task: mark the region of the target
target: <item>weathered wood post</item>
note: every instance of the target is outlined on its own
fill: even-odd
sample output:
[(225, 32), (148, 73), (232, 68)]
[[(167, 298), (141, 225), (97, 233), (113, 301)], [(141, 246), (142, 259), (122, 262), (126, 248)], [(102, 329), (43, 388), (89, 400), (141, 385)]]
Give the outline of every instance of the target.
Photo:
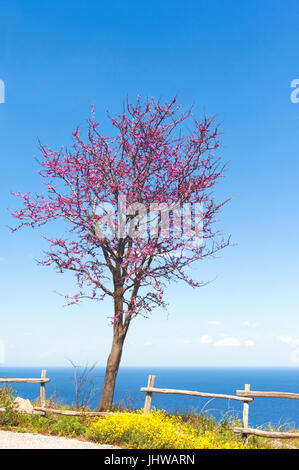
[[(152, 398), (152, 392), (147, 392), (146, 395), (144, 407), (144, 409), (146, 413), (150, 411)], [(149, 388), (153, 388), (154, 386), (156, 376), (152, 375), (150, 375), (149, 374), (147, 387)]]
[[(248, 428), (248, 424), (249, 408), (249, 401), (244, 401), (243, 406), (243, 410), (242, 427), (244, 428)], [(242, 433), (242, 439), (243, 445), (246, 445), (248, 442), (248, 437), (246, 433)], [(244, 390), (245, 392), (250, 391), (250, 384), (245, 384)]]
[[(45, 382), (41, 382), (40, 385), (40, 395), (41, 407), (45, 407), (46, 403), (46, 395), (45, 386)], [(42, 370), (41, 377), (41, 379), (45, 379), (46, 377), (46, 370)]]

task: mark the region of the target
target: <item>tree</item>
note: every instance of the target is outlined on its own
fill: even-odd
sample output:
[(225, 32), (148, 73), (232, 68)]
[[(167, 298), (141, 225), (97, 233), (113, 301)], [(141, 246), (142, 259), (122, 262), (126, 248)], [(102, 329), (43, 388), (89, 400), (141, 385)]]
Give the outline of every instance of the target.
[[(203, 283), (193, 280), (188, 269), (190, 264), (214, 254), (228, 244), (213, 227), (216, 217), (225, 202), (216, 203), (213, 193), (214, 186), (224, 174), (224, 168), (214, 153), (219, 146), (219, 133), (214, 119), (205, 118), (198, 122), (192, 116), (192, 110), (182, 111), (175, 98), (169, 103), (162, 104), (152, 99), (142, 101), (139, 97), (135, 104), (126, 104), (122, 113), (114, 117), (107, 114), (115, 134), (111, 138), (103, 135), (95, 119), (93, 110), (85, 130), (77, 129), (73, 134), (73, 142), (70, 150), (54, 151), (39, 143), (42, 159), (40, 173), (46, 187), (45, 193), (32, 197), (30, 193), (23, 194), (15, 193), (22, 201), (22, 207), (11, 214), (20, 221), (13, 231), (25, 226), (40, 227), (53, 220), (66, 222), (64, 235), (58, 238), (48, 238), (49, 248), (40, 264), (45, 266), (54, 265), (59, 272), (73, 271), (78, 285), (78, 292), (71, 297), (67, 296), (69, 306), (85, 298), (100, 300), (107, 296), (113, 300), (114, 312), (112, 317), (113, 333), (111, 351), (108, 359), (99, 409), (107, 409), (111, 405), (125, 338), (132, 319), (138, 315), (148, 316), (154, 307), (163, 306), (163, 295), (167, 282), (181, 280), (196, 288)], [(190, 118), (194, 129), (185, 136), (181, 127)]]

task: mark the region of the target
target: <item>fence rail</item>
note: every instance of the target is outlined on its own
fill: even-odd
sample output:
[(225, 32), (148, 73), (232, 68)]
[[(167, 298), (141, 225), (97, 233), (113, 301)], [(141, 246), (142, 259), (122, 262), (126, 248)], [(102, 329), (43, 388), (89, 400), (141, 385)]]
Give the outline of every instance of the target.
[(220, 398), (224, 399), (240, 401), (244, 402), (245, 401), (253, 401), (252, 397), (248, 399), (246, 398), (242, 398), (234, 395), (220, 394), (204, 392), (192, 391), (182, 390), (170, 389), (166, 389), (150, 387), (143, 387), (139, 390), (142, 392), (152, 393), (165, 394), (173, 394), (193, 396), (201, 397)]
[(140, 388), (140, 392), (146, 392), (146, 395), (144, 408), (146, 412), (150, 411), (152, 398), (152, 393), (185, 395), (192, 396), (201, 397), (216, 398), (232, 400), (246, 402), (253, 401), (253, 398), (242, 397), (234, 395), (203, 392), (196, 391), (182, 390), (173, 389), (155, 388), (154, 385), (156, 376), (149, 374), (147, 387)]
[(299, 399), (299, 394), (295, 393), (282, 392), (262, 391), (249, 391), (237, 390), (235, 395), (242, 397), (263, 397), (280, 398), (295, 399)]
[(50, 414), (56, 414), (68, 416), (89, 416), (94, 417), (99, 416), (103, 416), (117, 414), (114, 412), (99, 412), (93, 411), (95, 412), (89, 411), (77, 410), (69, 410), (59, 409), (44, 407), (33, 407), (34, 411), (41, 412), (45, 414), (49, 413)]
[(40, 378), (8, 378), (6, 379), (0, 378), (0, 383), (46, 383), (51, 381), (51, 379), (49, 378), (44, 379)]
[(39, 383), (40, 385), (40, 396), (41, 406), (45, 406), (46, 401), (46, 397), (45, 384), (51, 381), (51, 379), (46, 377), (46, 371), (44, 368), (41, 373), (41, 377), (39, 378), (0, 378), (0, 383)]
[(288, 439), (299, 438), (299, 433), (287, 432), (280, 432), (264, 431), (259, 429), (247, 428), (241, 428), (235, 427), (234, 430), (235, 433), (240, 433), (244, 434), (245, 433), (246, 435), (250, 434), (262, 437), (269, 438)]
[(250, 384), (245, 384), (244, 390), (237, 390), (236, 395), (232, 395), (213, 393), (194, 391), (170, 389), (158, 388), (154, 387), (156, 377), (153, 375), (148, 376), (148, 382), (147, 387), (143, 387), (139, 390), (146, 393), (144, 408), (145, 412), (149, 412), (151, 408), (152, 396), (153, 393), (168, 394), (175, 394), (192, 396), (224, 399), (242, 401), (243, 403), (242, 427), (235, 427), (233, 432), (242, 434), (243, 445), (248, 443), (248, 435), (254, 435), (267, 438), (289, 439), (294, 438), (299, 438), (299, 433), (289, 432), (277, 432), (265, 431), (258, 429), (253, 429), (248, 426), (249, 414), (249, 405), (256, 397), (275, 398), (299, 399), (299, 394), (295, 393), (263, 391), (256, 391), (250, 390)]

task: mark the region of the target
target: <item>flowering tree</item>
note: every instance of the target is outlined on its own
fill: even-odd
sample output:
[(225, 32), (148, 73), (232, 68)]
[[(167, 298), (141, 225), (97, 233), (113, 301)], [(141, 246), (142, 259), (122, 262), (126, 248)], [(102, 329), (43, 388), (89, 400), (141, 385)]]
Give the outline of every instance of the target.
[(49, 249), (41, 263), (46, 266), (53, 265), (60, 272), (73, 271), (78, 285), (78, 292), (71, 297), (66, 295), (69, 304), (74, 304), (85, 298), (100, 300), (107, 296), (112, 299), (114, 307), (112, 318), (113, 332), (112, 346), (108, 360), (99, 409), (107, 409), (112, 403), (116, 378), (121, 358), (125, 338), (131, 321), (138, 315), (147, 316), (155, 306), (163, 306), (163, 294), (166, 283), (172, 280), (181, 280), (196, 288), (202, 283), (191, 279), (189, 265), (215, 253), (228, 244), (213, 228), (216, 216), (225, 202), (216, 203), (213, 194), (213, 188), (223, 175), (223, 168), (214, 153), (219, 145), (218, 130), (212, 119), (192, 120), (193, 128), (186, 137), (181, 130), (183, 122), (192, 118), (191, 109), (184, 113), (173, 99), (170, 103), (162, 104), (152, 99), (143, 102), (138, 98), (136, 104), (127, 104), (122, 114), (115, 117), (108, 115), (115, 133), (112, 137), (104, 136), (95, 120), (93, 110), (85, 133), (78, 128), (73, 134), (73, 144), (70, 150), (54, 151), (40, 144), (42, 159), (40, 173), (45, 185), (45, 194), (33, 196), (29, 194), (14, 194), (23, 200), (21, 208), (12, 213), (20, 222), (13, 231), (25, 226), (40, 227), (54, 220), (63, 221), (66, 225), (64, 233), (61, 237), (48, 239)]

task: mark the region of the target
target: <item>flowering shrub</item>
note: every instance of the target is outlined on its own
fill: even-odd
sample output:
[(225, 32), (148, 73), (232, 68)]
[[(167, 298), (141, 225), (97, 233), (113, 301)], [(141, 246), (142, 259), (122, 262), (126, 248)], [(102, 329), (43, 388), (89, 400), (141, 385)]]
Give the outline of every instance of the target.
[(87, 427), (87, 434), (89, 438), (98, 442), (114, 444), (116, 443), (137, 448), (160, 449), (212, 449), (219, 448), (236, 449), (245, 448), (239, 440), (228, 440), (222, 441), (217, 434), (210, 431), (201, 431), (183, 422), (181, 416), (168, 416), (164, 410), (155, 410), (145, 414), (143, 410), (132, 412), (127, 411), (105, 416), (100, 418), (93, 418), (89, 420)]

